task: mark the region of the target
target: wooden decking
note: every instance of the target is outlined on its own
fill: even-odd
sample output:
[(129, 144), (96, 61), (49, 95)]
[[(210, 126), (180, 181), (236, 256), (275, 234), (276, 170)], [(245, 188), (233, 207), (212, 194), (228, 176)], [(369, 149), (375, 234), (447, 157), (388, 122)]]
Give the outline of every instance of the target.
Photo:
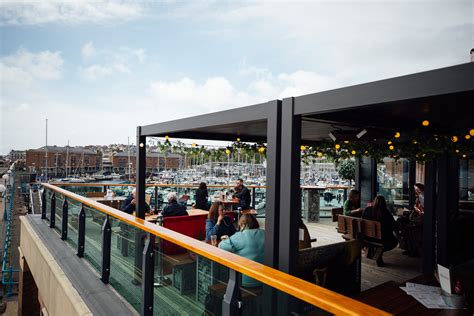
[[(384, 253), (383, 257), (385, 263), (385, 267), (378, 267), (375, 261), (367, 259), (363, 255), (362, 266), (362, 281), (361, 283), (362, 291), (366, 290), (388, 281), (395, 281), (400, 283), (413, 278), (421, 274), (421, 258), (412, 258), (402, 254), (401, 248), (395, 248), (394, 250)], [(317, 238), (316, 242), (312, 244), (313, 247), (336, 243), (343, 241), (341, 234), (337, 233), (336, 228), (337, 223), (332, 222), (330, 218), (321, 218), (320, 223), (306, 223), (310, 234), (311, 238)]]

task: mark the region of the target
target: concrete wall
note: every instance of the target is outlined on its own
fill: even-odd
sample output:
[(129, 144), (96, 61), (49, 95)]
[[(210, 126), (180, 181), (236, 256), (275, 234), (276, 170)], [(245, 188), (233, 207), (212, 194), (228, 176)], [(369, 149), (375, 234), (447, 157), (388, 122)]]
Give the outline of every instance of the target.
[(23, 258), (27, 263), (38, 289), (39, 300), (47, 311), (48, 315), (93, 315), (87, 306), (48, 250), (29, 222), (27, 217), (21, 217), (21, 232), (20, 247)]

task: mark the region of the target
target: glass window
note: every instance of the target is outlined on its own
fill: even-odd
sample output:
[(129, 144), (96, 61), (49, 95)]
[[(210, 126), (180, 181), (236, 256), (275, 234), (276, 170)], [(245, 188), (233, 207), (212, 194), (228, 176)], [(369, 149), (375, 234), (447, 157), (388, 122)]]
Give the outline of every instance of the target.
[(462, 210), (467, 210), (474, 211), (474, 161), (473, 157), (469, 157), (464, 159), (460, 159), (459, 164), (459, 198), (460, 202), (459, 207)]
[(409, 163), (408, 159), (400, 159), (397, 161), (391, 158), (384, 158), (383, 163), (377, 164), (377, 180), (378, 184), (377, 193), (384, 196), (389, 207), (407, 206), (409, 202)]

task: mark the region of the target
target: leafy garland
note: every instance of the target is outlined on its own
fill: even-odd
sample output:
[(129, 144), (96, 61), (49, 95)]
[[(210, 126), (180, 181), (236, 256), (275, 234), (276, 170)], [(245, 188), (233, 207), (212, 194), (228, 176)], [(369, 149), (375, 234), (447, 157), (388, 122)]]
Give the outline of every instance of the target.
[[(392, 158), (396, 160), (403, 158), (413, 159), (419, 162), (424, 162), (430, 160), (436, 156), (448, 152), (452, 153), (460, 157), (465, 158), (474, 154), (474, 129), (470, 131), (471, 132), (463, 137), (451, 136), (435, 136), (409, 140), (399, 140), (399, 134), (392, 139), (385, 142), (375, 141), (344, 141), (338, 142), (326, 141), (322, 141), (310, 146), (301, 145), (301, 158), (304, 163), (310, 163), (323, 158), (333, 161), (337, 164), (341, 160), (352, 158), (371, 157), (375, 158), (378, 163), (386, 157)], [(222, 162), (237, 153), (243, 158), (249, 160), (256, 155), (260, 155), (266, 158), (267, 148), (265, 143), (250, 143), (242, 142), (239, 137), (229, 146), (225, 147), (211, 148), (204, 146), (200, 146), (195, 143), (191, 145), (187, 145), (178, 140), (176, 143), (171, 143), (167, 135), (163, 143), (159, 141), (155, 144), (160, 151), (164, 153), (177, 153), (191, 158), (202, 157), (207, 159), (211, 158)]]
[(474, 144), (471, 137), (467, 137), (462, 138), (454, 136), (450, 138), (446, 136), (445, 137), (435, 136), (428, 138), (418, 140), (414, 139), (408, 142), (395, 139), (390, 140), (384, 143), (374, 141), (340, 142), (324, 141), (312, 146), (301, 146), (302, 156), (302, 160), (306, 162), (314, 162), (316, 158), (327, 158), (337, 163), (340, 160), (351, 158), (372, 157), (378, 162), (382, 161), (385, 156), (397, 160), (404, 158), (412, 159), (420, 162), (424, 162), (432, 159), (436, 156), (446, 152), (450, 152), (463, 158), (474, 154)]

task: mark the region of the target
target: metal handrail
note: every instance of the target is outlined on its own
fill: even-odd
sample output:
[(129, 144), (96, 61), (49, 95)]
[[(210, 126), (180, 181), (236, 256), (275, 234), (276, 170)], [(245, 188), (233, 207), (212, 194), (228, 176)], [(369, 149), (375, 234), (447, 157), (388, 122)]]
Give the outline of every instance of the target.
[(342, 295), (272, 268), (210, 245), (198, 240), (149, 222), (69, 191), (50, 184), (43, 184), (44, 187), (81, 203), (105, 214), (113, 217), (121, 221), (138, 229), (151, 234), (168, 241), (238, 272), (246, 275), (272, 287), (308, 303), (332, 313), (343, 315), (390, 315), (385, 312)]

